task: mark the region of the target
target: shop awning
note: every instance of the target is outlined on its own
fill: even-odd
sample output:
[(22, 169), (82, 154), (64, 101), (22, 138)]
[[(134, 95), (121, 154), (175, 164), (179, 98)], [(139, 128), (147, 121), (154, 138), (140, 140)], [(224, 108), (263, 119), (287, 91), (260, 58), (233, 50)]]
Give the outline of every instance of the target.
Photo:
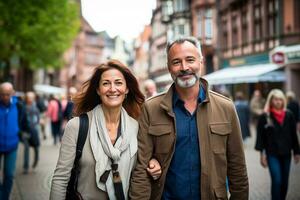
[(66, 93), (66, 89), (64, 88), (56, 87), (51, 85), (41, 84), (36, 84), (32, 87), (34, 87), (35, 92), (42, 94), (64, 94)]
[(285, 76), (284, 72), (279, 70), (280, 66), (273, 64), (267, 63), (269, 64), (263, 64), (251, 65), (239, 67), (231, 67), (220, 70), (207, 75), (203, 76), (209, 83), (211, 85), (230, 84), (245, 83), (268, 82), (280, 82), (285, 80)]

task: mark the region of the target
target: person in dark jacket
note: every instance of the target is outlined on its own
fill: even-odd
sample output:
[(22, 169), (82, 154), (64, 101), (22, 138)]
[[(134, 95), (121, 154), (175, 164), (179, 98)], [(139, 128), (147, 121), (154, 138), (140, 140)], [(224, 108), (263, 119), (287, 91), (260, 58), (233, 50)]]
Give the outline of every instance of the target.
[(40, 130), (42, 134), (44, 140), (48, 139), (47, 138), (46, 131), (46, 118), (45, 113), (47, 110), (47, 105), (45, 97), (41, 95), (36, 95), (36, 105), (39, 110), (40, 114)]
[(297, 125), (297, 129), (300, 133), (300, 106), (296, 99), (295, 94), (294, 92), (290, 91), (289, 90), (286, 94), (287, 98), (287, 109), (289, 109), (293, 114), (295, 118)]
[(35, 96), (34, 92), (27, 92), (26, 95), (26, 114), (28, 121), (29, 126), (29, 130), (28, 133), (24, 134), (23, 133), (24, 153), (24, 162), (23, 169), (24, 169), (23, 173), (27, 175), (29, 167), (30, 152), (29, 151), (32, 146), (34, 150), (34, 161), (32, 167), (34, 168), (37, 166), (39, 158), (39, 148), (40, 144), (39, 133), (39, 127), (40, 113), (35, 101)]
[(268, 167), (271, 175), (271, 192), (272, 200), (284, 200), (286, 197), (288, 189), (288, 183), (292, 151), (293, 153), (295, 163), (298, 163), (300, 159), (300, 153), (298, 140), (296, 130), (296, 122), (292, 113), (288, 110), (286, 110), (286, 99), (283, 92), (278, 89), (272, 89), (269, 94), (265, 105), (264, 112), (259, 119), (257, 127), (257, 139), (255, 147), (256, 150), (260, 151), (261, 159), (261, 165), (264, 167)]
[(236, 108), (240, 123), (242, 135), (243, 140), (244, 140), (248, 137), (250, 137), (250, 129), (249, 125), (250, 121), (250, 110), (248, 101), (244, 99), (244, 96), (242, 92), (240, 91), (238, 92), (236, 92), (235, 99), (235, 103), (234, 103)]
[(0, 164), (4, 163), (0, 167), (3, 171), (3, 178), (1, 183), (0, 181), (0, 200), (8, 200), (10, 195), (13, 184), (13, 180), (15, 172), (16, 166), (17, 155), (17, 151), (19, 139), (19, 133), (26, 125), (24, 114), (21, 104), (18, 101), (17, 97), (13, 96), (15, 92), (12, 84), (8, 82), (5, 82), (0, 85)]
[(69, 120), (73, 117), (73, 112), (74, 104), (72, 98), (77, 92), (77, 89), (74, 87), (70, 87), (69, 90), (68, 98), (68, 102), (67, 103), (63, 114), (64, 118), (64, 120), (68, 121)]

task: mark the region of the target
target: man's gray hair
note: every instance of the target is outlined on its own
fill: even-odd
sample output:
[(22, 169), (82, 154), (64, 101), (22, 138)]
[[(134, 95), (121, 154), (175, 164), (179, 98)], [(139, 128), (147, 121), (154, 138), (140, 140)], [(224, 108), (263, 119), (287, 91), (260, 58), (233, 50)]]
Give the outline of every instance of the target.
[(186, 41), (190, 42), (191, 43), (198, 49), (199, 55), (201, 58), (202, 56), (201, 47), (200, 43), (197, 38), (190, 36), (181, 36), (174, 39), (175, 40), (170, 40), (167, 42), (166, 51), (167, 55), (168, 55), (170, 48), (175, 44), (181, 44), (185, 42)]

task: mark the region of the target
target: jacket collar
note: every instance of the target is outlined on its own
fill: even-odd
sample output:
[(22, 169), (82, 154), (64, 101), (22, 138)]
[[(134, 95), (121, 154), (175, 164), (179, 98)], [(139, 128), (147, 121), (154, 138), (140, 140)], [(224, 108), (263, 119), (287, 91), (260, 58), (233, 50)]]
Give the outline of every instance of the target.
[[(160, 104), (161, 108), (167, 111), (169, 115), (174, 116), (175, 116), (172, 109), (172, 102), (174, 90), (174, 83), (173, 83), (166, 93), (162, 100)], [(200, 84), (205, 91), (205, 98), (202, 102), (202, 103), (206, 103), (209, 102), (208, 82), (205, 79), (201, 78), (200, 79)]]

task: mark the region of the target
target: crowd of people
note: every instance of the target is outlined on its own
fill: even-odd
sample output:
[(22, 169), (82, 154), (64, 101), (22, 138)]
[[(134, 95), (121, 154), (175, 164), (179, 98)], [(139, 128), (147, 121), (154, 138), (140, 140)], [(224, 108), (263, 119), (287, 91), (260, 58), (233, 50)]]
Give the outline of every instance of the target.
[[(31, 91), (26, 92), (23, 96), (16, 96), (14, 88), (12, 84), (8, 82), (4, 82), (0, 84), (0, 168), (3, 173), (0, 185), (0, 200), (8, 200), (12, 188), (14, 175), (16, 167), (18, 146), (20, 141), (24, 145), (23, 166), (23, 174), (27, 174), (38, 166), (39, 159), (40, 135), (44, 139), (46, 139), (46, 124), (49, 120), (51, 123), (51, 131), (55, 145), (61, 139), (63, 132), (63, 125), (72, 117), (73, 104), (70, 97), (77, 92), (75, 88), (70, 88), (68, 101), (64, 104), (58, 97), (49, 96), (49, 100), (40, 95), (37, 95), (35, 92)], [(33, 148), (34, 156), (32, 163), (30, 161), (30, 149)]]
[[(144, 95), (136, 78), (126, 65), (117, 60), (110, 60), (97, 67), (89, 80), (85, 82), (78, 92), (75, 88), (70, 88), (67, 96), (57, 97), (51, 94), (47, 100), (31, 91), (25, 94), (24, 99), (15, 97), (13, 85), (7, 82), (0, 84), (0, 167), (4, 174), (0, 187), (0, 199), (8, 200), (12, 188), (17, 156), (17, 151), (19, 140), (24, 144), (24, 174), (29, 173), (30, 165), (29, 151), (32, 146), (34, 152), (33, 169), (38, 166), (39, 156), (40, 136), (46, 139), (45, 129), (46, 121), (50, 122), (54, 145), (60, 144), (60, 153), (52, 181), (50, 199), (56, 200), (71, 199), (146, 199), (228, 199), (249, 199), (249, 186), (243, 141), (256, 134), (255, 149), (259, 151), (261, 166), (269, 168), (271, 179), (271, 199), (285, 199), (287, 194), (290, 165), (292, 156), (297, 164), (300, 159), (300, 153), (297, 135), (300, 120), (299, 105), (293, 93), (289, 91), (286, 95), (279, 89), (272, 89), (265, 100), (259, 90), (255, 90), (249, 102), (242, 91), (236, 92), (233, 100), (209, 89), (209, 83), (200, 76), (204, 63), (199, 41), (192, 37), (182, 37), (168, 43), (166, 48), (167, 64), (173, 83), (167, 91), (158, 94), (154, 80), (146, 80), (143, 85)], [(256, 133), (251, 132), (250, 124), (256, 127)]]

